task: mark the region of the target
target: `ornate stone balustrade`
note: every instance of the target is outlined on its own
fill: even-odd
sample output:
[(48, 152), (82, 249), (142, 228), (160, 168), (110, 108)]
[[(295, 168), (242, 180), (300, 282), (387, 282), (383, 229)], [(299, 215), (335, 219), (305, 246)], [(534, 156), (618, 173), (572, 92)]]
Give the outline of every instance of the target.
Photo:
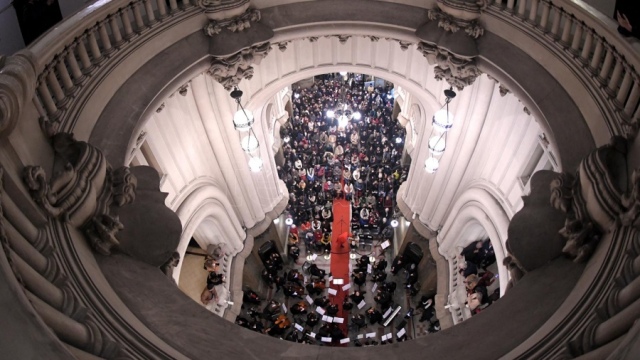
[(494, 0), (485, 11), (488, 15), (498, 17), (509, 22), (513, 26), (527, 32), (564, 60), (582, 80), (584, 86), (588, 88), (606, 116), (605, 120), (612, 135), (623, 135), (630, 139), (637, 133), (640, 116), (640, 77), (636, 68), (640, 62), (640, 54), (632, 47), (630, 43), (617, 32), (615, 22), (599, 13), (588, 5), (580, 1), (565, 1), (523, 0), (516, 3), (515, 0)]
[(189, 15), (198, 13), (198, 8), (188, 0), (169, 0), (168, 7), (166, 0), (136, 0), (132, 1), (98, 1), (66, 20), (30, 47), (38, 62), (37, 79), (37, 89), (34, 102), (40, 116), (40, 121), (44, 131), (49, 135), (62, 131), (71, 131), (75, 123), (76, 104), (81, 104), (88, 95), (86, 90), (93, 79), (101, 81), (98, 75), (117, 62), (117, 58), (136, 48), (154, 35), (154, 29), (170, 27), (173, 23)]

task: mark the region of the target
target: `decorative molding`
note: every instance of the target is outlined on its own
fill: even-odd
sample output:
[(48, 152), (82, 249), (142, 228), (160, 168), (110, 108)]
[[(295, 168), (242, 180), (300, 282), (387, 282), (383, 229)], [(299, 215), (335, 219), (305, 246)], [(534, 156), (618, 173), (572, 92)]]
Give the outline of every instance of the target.
[(531, 111), (527, 108), (529, 107), (524, 106), (526, 107), (523, 107), (523, 112), (527, 114), (527, 115), (531, 115)]
[(458, 18), (448, 14), (442, 10), (437, 8), (428, 10), (428, 19), (431, 21), (437, 21), (438, 27), (448, 32), (455, 33), (462, 29), (469, 36), (474, 39), (477, 39), (484, 34), (484, 28), (478, 24), (476, 20), (471, 20), (471, 21)]
[(339, 41), (339, 43), (344, 45), (351, 37), (351, 35), (328, 35), (324, 37), (327, 38), (337, 38)]
[(186, 96), (188, 92), (188, 89), (189, 85), (187, 84), (185, 84), (178, 88), (178, 92), (182, 97)]
[(306, 38), (312, 43), (317, 41), (320, 38), (316, 37), (313, 37), (314, 36)]
[(502, 98), (508, 94), (512, 92), (507, 88), (507, 87), (502, 84), (500, 84), (499, 87), (499, 92)]
[(211, 37), (221, 33), (224, 28), (232, 32), (240, 32), (251, 27), (251, 23), (260, 21), (261, 17), (260, 11), (256, 9), (249, 9), (240, 15), (229, 19), (221, 20), (211, 20), (203, 29), (206, 35)]
[(477, 67), (473, 58), (468, 58), (460, 57), (452, 53), (447, 50), (436, 45), (420, 42), (418, 45), (418, 49), (428, 61), (432, 65), (436, 64), (434, 71), (436, 80), (445, 80), (451, 85), (461, 90), (465, 87), (471, 85), (482, 73)]
[(24, 50), (12, 56), (4, 56), (0, 55), (0, 139), (6, 137), (13, 129), (17, 123), (21, 113), (25, 106), (34, 96), (37, 77), (36, 74), (36, 66), (37, 62), (31, 52)]
[(291, 41), (283, 41), (285, 42), (279, 42), (274, 44), (274, 45), (278, 46), (278, 49), (283, 52), (286, 51), (287, 47), (290, 42)]
[(239, 84), (242, 79), (252, 79), (254, 71), (252, 65), (259, 64), (264, 57), (271, 51), (271, 45), (268, 41), (264, 43), (252, 46), (227, 57), (214, 57), (210, 67), (207, 72), (211, 76), (217, 81), (224, 86), (225, 89), (229, 91)]
[(162, 112), (162, 111), (165, 107), (166, 106), (164, 102), (156, 109), (156, 113), (158, 113)]

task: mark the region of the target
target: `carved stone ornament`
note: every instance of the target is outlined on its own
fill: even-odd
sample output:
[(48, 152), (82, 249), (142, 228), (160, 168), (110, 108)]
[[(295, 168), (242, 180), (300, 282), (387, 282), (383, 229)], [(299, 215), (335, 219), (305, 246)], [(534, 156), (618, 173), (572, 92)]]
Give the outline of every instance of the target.
[(25, 50), (19, 52), (12, 56), (4, 56), (0, 55), (0, 139), (4, 138), (13, 130), (26, 103), (33, 98), (36, 84), (36, 66), (37, 62), (30, 51)]
[(119, 245), (115, 235), (122, 227), (117, 218), (110, 215), (110, 204), (121, 206), (132, 202), (135, 197), (136, 179), (125, 167), (112, 172), (110, 167), (101, 151), (86, 142), (75, 140), (72, 133), (58, 133), (51, 137), (54, 155), (53, 175), (48, 180), (44, 169), (39, 166), (26, 166), (23, 172), (23, 179), (33, 198), (48, 215), (84, 230), (93, 248), (99, 253), (109, 254), (112, 247)]
[(422, 42), (418, 44), (418, 49), (428, 61), (432, 65), (436, 65), (434, 71), (436, 80), (445, 80), (451, 85), (461, 90), (465, 87), (472, 84), (482, 73), (477, 67), (474, 59), (460, 57), (453, 54), (445, 49), (438, 46)]
[(227, 57), (217, 57), (212, 60), (212, 64), (207, 73), (226, 88), (225, 89), (229, 91), (239, 84), (242, 79), (251, 79), (254, 71), (252, 64), (259, 64), (262, 59), (268, 54), (271, 49), (271, 44), (268, 42), (265, 43), (249, 47)]
[[(631, 190), (627, 193), (622, 192), (627, 189), (626, 159), (628, 142), (620, 136), (613, 136), (609, 143), (595, 150), (582, 161), (575, 177), (567, 174), (559, 174), (551, 184), (551, 205), (556, 208), (566, 213), (565, 225), (559, 232), (567, 241), (562, 251), (577, 262), (586, 261), (593, 252), (601, 234), (621, 226), (638, 226), (637, 218), (640, 213), (640, 203), (632, 197), (637, 197), (640, 174), (634, 172), (631, 181)], [(586, 205), (585, 199), (589, 199), (589, 206)]]
[(260, 21), (261, 18), (260, 11), (255, 9), (249, 9), (241, 15), (229, 19), (219, 20), (211, 20), (203, 29), (206, 35), (210, 36), (214, 36), (220, 33), (225, 28), (232, 32), (240, 32), (251, 27), (251, 23)]
[(499, 92), (501, 96), (502, 98), (511, 92), (507, 87), (502, 84), (500, 84), (499, 87)]
[(218, 21), (229, 19), (239, 16), (245, 12), (250, 5), (250, 0), (197, 0), (197, 5), (204, 10), (205, 15), (211, 20)]
[(279, 50), (282, 52), (286, 51), (287, 47), (290, 42), (288, 41), (283, 41), (285, 42), (281, 42), (274, 44), (277, 45)]
[(179, 87), (178, 92), (183, 97), (187, 95), (188, 91), (188, 84), (186, 84)]
[(454, 33), (463, 30), (466, 34), (476, 40), (484, 34), (484, 29), (474, 20), (469, 21), (452, 16), (439, 9), (428, 9), (428, 18), (432, 21), (437, 21), (438, 27), (448, 32)]

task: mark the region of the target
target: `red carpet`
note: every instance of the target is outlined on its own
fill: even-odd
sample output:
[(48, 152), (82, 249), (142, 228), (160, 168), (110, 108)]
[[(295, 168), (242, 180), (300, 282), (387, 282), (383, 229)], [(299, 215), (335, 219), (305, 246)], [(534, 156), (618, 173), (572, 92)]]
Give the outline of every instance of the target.
[[(350, 203), (343, 199), (334, 199), (333, 204), (333, 210), (332, 243), (330, 270), (334, 279), (343, 279), (345, 284), (350, 283), (349, 264), (350, 259), (349, 246), (347, 238), (350, 231)], [(348, 292), (342, 291), (342, 285), (333, 285), (333, 281), (330, 286), (337, 291), (337, 296), (331, 296), (332, 303), (337, 305), (340, 309), (338, 316), (344, 318), (344, 322), (341, 327), (343, 332), (347, 335), (348, 319), (348, 312), (342, 310), (342, 306), (344, 299)]]

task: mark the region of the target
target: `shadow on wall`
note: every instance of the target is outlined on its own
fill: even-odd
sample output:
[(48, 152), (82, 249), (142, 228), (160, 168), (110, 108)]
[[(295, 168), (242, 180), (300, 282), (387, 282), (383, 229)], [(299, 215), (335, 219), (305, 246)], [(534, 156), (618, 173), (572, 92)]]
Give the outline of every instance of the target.
[(429, 240), (420, 235), (416, 230), (414, 226), (410, 226), (407, 231), (397, 254), (403, 254), (406, 248), (408, 243), (412, 242), (417, 245), (422, 249), (423, 257), (418, 266), (418, 271), (419, 277), (418, 281), (419, 287), (418, 298), (423, 295), (429, 297), (435, 296), (437, 292), (437, 274), (436, 263), (429, 249)]

